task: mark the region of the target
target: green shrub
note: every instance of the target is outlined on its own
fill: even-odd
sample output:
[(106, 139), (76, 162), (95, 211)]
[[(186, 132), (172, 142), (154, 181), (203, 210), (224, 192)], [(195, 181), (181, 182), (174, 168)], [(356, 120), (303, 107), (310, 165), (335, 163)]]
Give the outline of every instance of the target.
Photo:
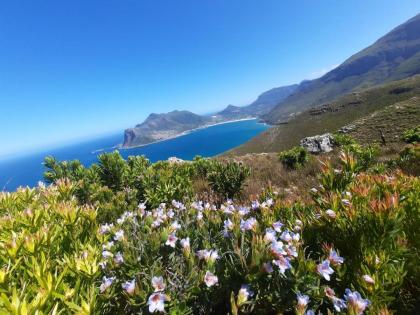
[(99, 155), (98, 160), (98, 167), (97, 171), (103, 185), (107, 186), (115, 191), (121, 190), (126, 184), (128, 173), (128, 169), (126, 161), (122, 157), (118, 151), (115, 151), (111, 153), (106, 153)]
[(0, 192), (0, 314), (90, 314), (99, 308), (97, 302), (98, 295), (97, 284), (100, 276), (101, 242), (105, 239), (97, 233), (99, 227), (96, 218), (97, 211), (91, 206), (87, 205), (79, 206), (73, 197), (75, 185), (67, 180), (57, 180), (55, 186), (21, 190), (11, 194)]
[(208, 175), (207, 178), (212, 189), (212, 190), (225, 198), (231, 199), (237, 196), (241, 193), (243, 185), (246, 179), (250, 174), (250, 170), (245, 166), (236, 162), (230, 162), (226, 163), (218, 162), (214, 164), (213, 169)]
[[(391, 172), (382, 165), (369, 172), (361, 171), (371, 166), (375, 149), (347, 143), (343, 148), (339, 165), (323, 164), (319, 185), (312, 189), (312, 201), (297, 200), (291, 203), (268, 187), (259, 197), (242, 204), (230, 200), (220, 205), (192, 200), (192, 177), (206, 175), (211, 187), (224, 198), (232, 198), (238, 195), (250, 170), (235, 162), (224, 163), (216, 160), (177, 164), (162, 162), (151, 164), (143, 157), (132, 157), (125, 161), (113, 153), (102, 162), (85, 169), (76, 163), (48, 160), (50, 178), (53, 185), (0, 194), (0, 314), (147, 314), (153, 297), (160, 297), (168, 314), (303, 314), (312, 309), (315, 313), (334, 314), (334, 303), (343, 303), (346, 289), (359, 292), (363, 298), (358, 305), (370, 304), (365, 311), (370, 314), (414, 313), (417, 301), (420, 275), (419, 267), (420, 182), (418, 178), (396, 171)], [(418, 147), (410, 146), (401, 155), (401, 160), (419, 161)], [(348, 301), (341, 313), (358, 314), (363, 313)], [(152, 282), (154, 277), (162, 277), (163, 285), (157, 287)], [(308, 296), (308, 305), (298, 304), (297, 298), (305, 301)], [(329, 276), (322, 272), (324, 264)], [(110, 183), (115, 178), (119, 185)]]
[(279, 154), (279, 158), (282, 163), (287, 167), (292, 169), (296, 169), (302, 166), (307, 162), (309, 158), (309, 154), (307, 150), (301, 147), (295, 147), (287, 151), (284, 151)]
[(370, 144), (366, 146), (363, 146), (355, 142), (355, 143), (344, 145), (342, 150), (352, 155), (353, 155), (357, 163), (357, 171), (362, 171), (366, 170), (375, 163), (380, 151), (378, 145), (374, 144)]
[(192, 164), (193, 172), (194, 177), (203, 179), (207, 178), (208, 174), (212, 171), (214, 170), (216, 164), (217, 164), (215, 160), (214, 159), (204, 158), (200, 156), (196, 156), (193, 160), (191, 164)]
[(47, 170), (44, 174), (44, 178), (47, 183), (53, 183), (60, 179), (64, 179), (65, 178), (69, 179), (73, 181), (77, 181), (83, 177), (84, 169), (83, 165), (78, 160), (58, 162), (55, 158), (51, 156), (47, 156), (44, 160), (44, 165)]
[(420, 146), (418, 145), (409, 145), (402, 149), (399, 153), (399, 157), (397, 158), (395, 162), (397, 166), (407, 173), (416, 176), (420, 176)]
[(354, 138), (347, 134), (341, 133), (336, 133), (334, 134), (333, 135), (333, 141), (334, 145), (339, 146), (343, 146), (356, 144), (356, 142)]
[(420, 142), (420, 126), (417, 126), (417, 127), (410, 129), (406, 130), (403, 134), (403, 140), (408, 143), (413, 143)]
[(143, 183), (145, 191), (144, 195), (144, 199), (150, 207), (156, 207), (161, 203), (169, 203), (173, 200), (187, 200), (192, 197), (192, 181), (189, 175), (191, 171), (189, 165), (184, 164), (178, 165), (169, 163), (165, 161), (154, 163), (151, 167), (146, 170), (143, 180)]

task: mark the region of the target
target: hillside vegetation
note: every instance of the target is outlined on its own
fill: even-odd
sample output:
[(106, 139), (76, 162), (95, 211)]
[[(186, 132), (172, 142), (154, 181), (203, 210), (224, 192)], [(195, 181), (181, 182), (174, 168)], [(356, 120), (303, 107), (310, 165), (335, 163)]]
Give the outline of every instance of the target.
[[(259, 155), (258, 159), (242, 160), (197, 158), (193, 161), (180, 163), (160, 162), (153, 164), (143, 157), (131, 157), (126, 161), (116, 152), (99, 155), (98, 163), (86, 169), (78, 161), (60, 162), (51, 157), (45, 159), (45, 178), (51, 185), (20, 189), (16, 192), (0, 194), (0, 314), (143, 314), (154, 313), (185, 314), (305, 314), (324, 313), (369, 314), (414, 313), (419, 299), (419, 267), (420, 181), (412, 175), (420, 160), (416, 140), (419, 136), (417, 127), (404, 132), (404, 140), (411, 142), (400, 154), (383, 160), (375, 147), (362, 147), (347, 135), (337, 139), (338, 148), (321, 158), (321, 162), (313, 157), (303, 157), (295, 170), (292, 163), (280, 168), (284, 154), (273, 164), (271, 155)], [(308, 174), (314, 186), (306, 186)], [(264, 177), (273, 183), (261, 184)], [(246, 187), (254, 182), (258, 187)]]
[[(260, 134), (241, 146), (234, 149), (226, 154), (240, 154), (266, 152), (276, 152), (288, 149), (298, 144), (302, 138), (328, 132), (334, 132), (347, 125), (354, 124), (358, 127), (351, 132), (359, 140), (370, 142), (381, 142), (380, 130), (384, 133), (388, 142), (399, 141), (394, 136), (402, 129), (411, 127), (420, 120), (420, 75), (409, 78), (389, 83), (384, 85), (345, 95), (329, 103), (307, 110), (286, 123), (274, 127)], [(398, 103), (405, 102), (399, 105), (404, 109), (398, 109)], [(363, 130), (370, 130), (365, 134)], [(372, 118), (379, 115), (376, 119)], [(388, 107), (386, 111), (382, 110)]]

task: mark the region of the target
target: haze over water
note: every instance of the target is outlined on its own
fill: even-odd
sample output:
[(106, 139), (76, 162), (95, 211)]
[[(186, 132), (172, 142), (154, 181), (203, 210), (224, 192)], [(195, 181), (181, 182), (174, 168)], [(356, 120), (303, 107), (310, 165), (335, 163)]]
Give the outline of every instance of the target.
[[(194, 131), (186, 135), (141, 147), (129, 149), (124, 149), (120, 150), (121, 155), (125, 158), (131, 155), (144, 155), (153, 162), (160, 160), (165, 160), (172, 156), (187, 160), (193, 159), (197, 154), (206, 157), (210, 157), (219, 154), (235, 147), (247, 141), (270, 126), (260, 123), (255, 120), (240, 121), (222, 124)], [(0, 190), (4, 190), (11, 191), (20, 186), (34, 186), (39, 181), (43, 179), (44, 166), (42, 165), (45, 156), (50, 155), (55, 157), (59, 160), (70, 160), (79, 159), (86, 167), (97, 161), (97, 155), (115, 150), (115, 146), (122, 142), (122, 132), (114, 135), (77, 144), (5, 161), (0, 161)]]

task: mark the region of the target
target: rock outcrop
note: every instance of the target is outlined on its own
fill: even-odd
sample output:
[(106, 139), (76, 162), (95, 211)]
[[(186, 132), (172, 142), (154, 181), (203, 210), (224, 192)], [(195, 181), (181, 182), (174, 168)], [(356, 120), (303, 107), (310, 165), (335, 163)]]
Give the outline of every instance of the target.
[(333, 147), (333, 138), (331, 134), (329, 133), (325, 133), (327, 134), (313, 136), (311, 137), (307, 137), (301, 140), (300, 142), (300, 146), (304, 148), (311, 153), (324, 153), (332, 151)]

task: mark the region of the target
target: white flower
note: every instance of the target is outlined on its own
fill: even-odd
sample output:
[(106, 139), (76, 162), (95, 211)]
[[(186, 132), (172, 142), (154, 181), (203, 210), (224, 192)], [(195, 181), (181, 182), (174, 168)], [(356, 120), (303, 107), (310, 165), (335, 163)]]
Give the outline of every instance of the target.
[(325, 214), (329, 217), (333, 219), (337, 218), (336, 217), (336, 213), (331, 209), (329, 209), (325, 211)]
[(111, 241), (107, 243), (102, 245), (103, 250), (109, 250), (113, 247), (114, 243), (115, 242)]
[(130, 281), (126, 281), (126, 282), (122, 284), (122, 288), (128, 293), (126, 294), (133, 295), (135, 290), (136, 284), (136, 280), (134, 279)]
[(100, 292), (102, 293), (108, 289), (112, 284), (115, 279), (115, 277), (111, 277), (107, 278), (105, 275), (103, 278), (103, 280), (100, 286)]
[(228, 218), (228, 219), (224, 221), (224, 229), (227, 230), (232, 230), (234, 227), (234, 225), (232, 221)]
[(328, 281), (330, 280), (330, 275), (334, 273), (334, 271), (330, 266), (330, 261), (328, 260), (324, 260), (321, 264), (317, 265), (317, 272), (322, 276)]
[(124, 236), (124, 231), (122, 230), (120, 230), (116, 232), (114, 238), (115, 241), (119, 241), (123, 240)]
[(285, 225), (279, 221), (275, 222), (272, 225), (275, 231), (280, 233), (281, 232), (281, 228)]
[(176, 221), (174, 221), (171, 225), (171, 227), (172, 229), (177, 230), (181, 228), (181, 225)]
[(259, 208), (260, 206), (260, 204), (258, 200), (254, 200), (256, 201), (253, 201), (251, 206), (254, 210)]
[(174, 233), (169, 235), (167, 240), (165, 244), (173, 248), (175, 248), (176, 243), (177, 239), (178, 239)]
[(238, 213), (240, 216), (244, 216), (248, 214), (250, 211), (251, 210), (247, 207), (239, 207)]
[(304, 310), (309, 302), (309, 296), (301, 294), (299, 291), (297, 294), (297, 300), (298, 308), (302, 310), (302, 309)]
[(265, 201), (268, 207), (271, 207), (274, 203), (273, 199), (271, 198), (270, 198)]
[(350, 205), (350, 201), (347, 199), (343, 199), (341, 200), (344, 205), (349, 206)]
[(209, 271), (206, 271), (205, 278), (204, 276), (204, 281), (207, 286), (207, 287), (211, 287), (217, 284), (218, 282), (218, 277)]
[(181, 209), (181, 210), (185, 208), (184, 204), (175, 200), (172, 200), (172, 206), (176, 208), (177, 209)]
[(114, 258), (114, 262), (118, 265), (122, 264), (124, 261), (122, 254), (119, 252), (117, 252)]
[(208, 250), (204, 249), (206, 250), (201, 250), (197, 251), (197, 255), (199, 259), (203, 259), (207, 262), (210, 263), (214, 263), (219, 257), (217, 250)]
[(202, 211), (198, 211), (197, 216), (197, 220), (201, 221), (203, 219), (203, 215)]
[(298, 242), (300, 239), (300, 234), (298, 233), (291, 233), (292, 237), (292, 239), (293, 241)]
[(361, 315), (370, 304), (370, 301), (361, 297), (360, 293), (356, 291), (352, 292), (350, 289), (346, 289), (345, 292), (345, 296), (344, 296), (348, 304), (348, 309), (352, 310), (353, 311), (352, 315), (353, 314)]
[(285, 247), (285, 251), (286, 251), (288, 256), (294, 257), (298, 257), (298, 253), (296, 247), (292, 245), (289, 245)]
[(283, 242), (279, 241), (275, 241), (277, 242), (272, 242), (271, 246), (271, 250), (272, 254), (279, 258), (283, 256), (283, 255), (287, 255), (287, 253), (284, 249), (284, 245)]
[(291, 268), (291, 266), (290, 262), (288, 258), (285, 258), (281, 256), (276, 260), (273, 260), (273, 264), (279, 267), (281, 273), (284, 274), (286, 270)]
[(169, 209), (167, 213), (167, 216), (172, 219), (175, 215), (174, 211), (171, 209)]
[(274, 229), (268, 228), (267, 227), (266, 232), (264, 238), (264, 239), (267, 243), (271, 243), (275, 241), (276, 241), (276, 231), (272, 230)]
[(219, 257), (217, 250), (211, 250), (210, 253), (209, 258), (208, 256), (207, 260), (209, 263), (214, 263)]
[(246, 231), (254, 229), (257, 223), (257, 220), (254, 218), (252, 217), (248, 219), (244, 221), (245, 220), (241, 220), (240, 227), (240, 228), (242, 231)]
[(183, 239), (182, 240), (181, 238), (180, 243), (184, 250), (189, 250), (190, 248), (190, 238), (188, 237)]
[(292, 235), (288, 232), (290, 231), (285, 231), (280, 235), (280, 239), (286, 242), (288, 242), (292, 241)]
[(153, 293), (148, 299), (147, 305), (149, 306), (149, 312), (152, 313), (156, 312), (156, 311), (160, 312), (164, 312), (164, 306), (165, 308), (164, 302), (167, 301), (167, 296), (161, 293)]
[(335, 250), (331, 249), (330, 250), (330, 251), (328, 259), (333, 265), (340, 265), (344, 262), (344, 258), (338, 255), (338, 254)]
[(102, 267), (100, 268), (104, 270), (106, 268), (107, 262), (105, 261), (103, 261), (99, 263), (99, 266)]
[(110, 252), (106, 250), (105, 249), (102, 253), (102, 257), (105, 259), (108, 258), (113, 257), (113, 254)]
[(370, 284), (374, 284), (375, 282), (375, 280), (370, 276), (366, 274), (362, 276), (363, 280), (367, 283)]
[(238, 293), (237, 301), (237, 305), (240, 306), (247, 302), (249, 297), (253, 296), (254, 292), (251, 290), (250, 289), (249, 285), (242, 285), (241, 288)]
[(110, 232), (113, 226), (113, 224), (104, 224), (99, 227), (99, 233), (101, 234), (105, 234)]
[(316, 193), (319, 191), (315, 188), (311, 188), (310, 192), (311, 191), (312, 193)]
[(154, 276), (151, 281), (152, 283), (153, 289), (154, 287), (155, 292), (159, 292), (164, 290), (166, 286), (164, 280), (163, 281), (163, 277), (159, 276), (159, 277)]

